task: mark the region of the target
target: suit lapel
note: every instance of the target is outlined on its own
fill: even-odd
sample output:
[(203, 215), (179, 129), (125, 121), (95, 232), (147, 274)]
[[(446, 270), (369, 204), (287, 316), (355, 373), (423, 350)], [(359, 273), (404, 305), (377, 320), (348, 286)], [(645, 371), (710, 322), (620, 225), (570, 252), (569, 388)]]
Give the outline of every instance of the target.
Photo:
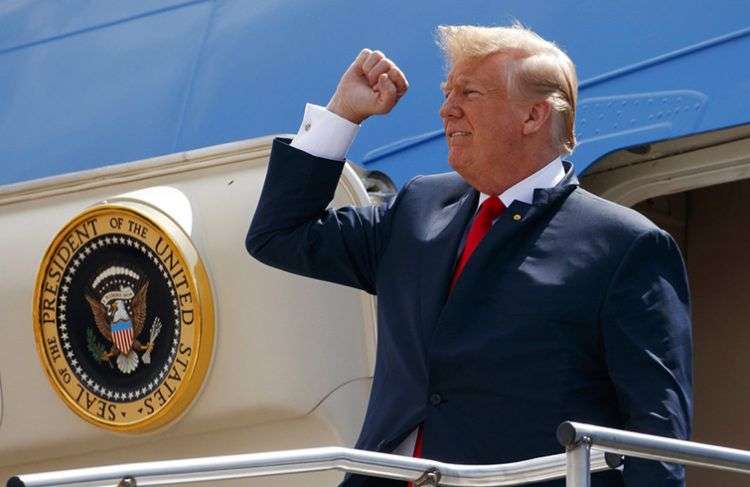
[(480, 277), (488, 260), (498, 258), (502, 253), (504, 247), (508, 242), (535, 223), (541, 215), (544, 207), (530, 205), (515, 200), (501, 215), (471, 256), (448, 299), (446, 307), (467, 292), (471, 293), (477, 284), (476, 279)]
[(446, 301), (448, 286), (454, 267), (458, 250), (464, 231), (476, 208), (479, 194), (456, 174), (458, 191), (454, 191), (438, 203), (439, 207), (430, 214), (430, 222), (426, 222), (430, 232), (426, 237), (427, 243), (422, 254), (419, 278), (419, 292), (422, 326), (425, 336), (429, 336)]
[(484, 269), (490, 261), (495, 261), (506, 258), (509, 242), (521, 238), (531, 230), (547, 223), (567, 197), (577, 186), (578, 181), (569, 163), (565, 163), (566, 175), (554, 188), (536, 189), (534, 193), (534, 201), (531, 205), (515, 200), (503, 213), (476, 249), (467, 263), (453, 290), (448, 297), (439, 314), (436, 322), (441, 322), (454, 308), (460, 313), (460, 307), (455, 304), (462, 302), (467, 293), (472, 293), (483, 276)]

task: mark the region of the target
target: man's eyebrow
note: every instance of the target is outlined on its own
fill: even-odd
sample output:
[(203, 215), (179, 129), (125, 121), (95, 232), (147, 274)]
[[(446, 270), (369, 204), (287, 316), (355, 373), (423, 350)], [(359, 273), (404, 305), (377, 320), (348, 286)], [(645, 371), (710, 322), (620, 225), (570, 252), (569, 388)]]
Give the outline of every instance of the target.
[(458, 85), (462, 85), (466, 83), (466, 81), (465, 77), (461, 76), (460, 76), (456, 79), (449, 79), (444, 81), (440, 83), (440, 88), (443, 90), (450, 86)]

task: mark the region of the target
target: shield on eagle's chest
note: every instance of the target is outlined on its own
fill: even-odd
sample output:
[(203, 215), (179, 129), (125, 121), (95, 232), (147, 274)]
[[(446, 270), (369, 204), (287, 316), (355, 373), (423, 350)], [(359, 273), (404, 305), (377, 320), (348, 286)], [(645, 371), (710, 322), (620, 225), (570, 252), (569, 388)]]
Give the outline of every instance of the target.
[(131, 320), (121, 320), (112, 324), (111, 327), (113, 341), (120, 352), (127, 355), (133, 343), (133, 328)]

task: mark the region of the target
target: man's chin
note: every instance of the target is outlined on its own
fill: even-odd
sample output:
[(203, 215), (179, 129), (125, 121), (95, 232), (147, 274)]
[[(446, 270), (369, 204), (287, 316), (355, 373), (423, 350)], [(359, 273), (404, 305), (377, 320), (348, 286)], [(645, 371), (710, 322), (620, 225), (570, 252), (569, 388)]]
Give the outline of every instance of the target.
[(460, 174), (465, 171), (471, 166), (471, 161), (465, 158), (449, 152), (448, 162), (452, 169)]

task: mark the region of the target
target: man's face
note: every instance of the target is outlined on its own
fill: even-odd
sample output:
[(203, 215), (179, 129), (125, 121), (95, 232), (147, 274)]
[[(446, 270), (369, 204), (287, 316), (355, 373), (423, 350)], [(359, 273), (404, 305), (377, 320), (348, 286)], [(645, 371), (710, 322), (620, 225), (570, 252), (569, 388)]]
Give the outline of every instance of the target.
[(506, 65), (510, 59), (507, 54), (495, 54), (482, 58), (460, 61), (453, 66), (443, 87), (445, 99), (440, 112), (449, 149), (449, 164), (471, 184), (491, 175), (497, 178), (498, 172), (513, 171), (509, 166), (520, 147), (524, 117), (522, 105), (509, 97), (506, 80)]

